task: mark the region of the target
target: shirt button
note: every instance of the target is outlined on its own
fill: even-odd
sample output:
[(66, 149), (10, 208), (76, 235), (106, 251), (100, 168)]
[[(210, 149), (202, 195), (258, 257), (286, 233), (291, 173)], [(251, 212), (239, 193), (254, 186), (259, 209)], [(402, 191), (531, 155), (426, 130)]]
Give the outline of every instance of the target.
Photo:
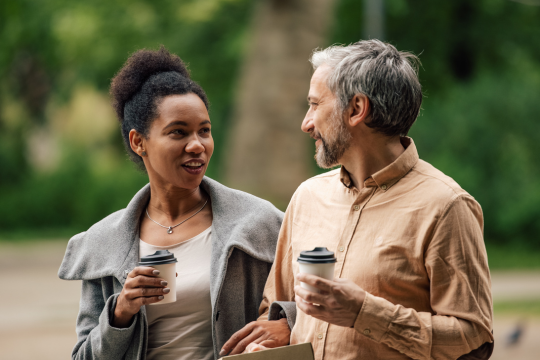
[(361, 208), (360, 207), (359, 205), (354, 205), (354, 207), (353, 207), (355, 211), (357, 211)]
[(340, 247), (339, 250), (339, 251), (343, 252), (344, 251), (344, 247)]
[(381, 187), (382, 190), (386, 190), (387, 188), (387, 186), (383, 184)]
[(322, 339), (323, 338), (323, 334), (318, 334), (317, 338), (318, 336), (318, 339)]
[(371, 333), (370, 329), (366, 329), (363, 331), (364, 335), (369, 335)]

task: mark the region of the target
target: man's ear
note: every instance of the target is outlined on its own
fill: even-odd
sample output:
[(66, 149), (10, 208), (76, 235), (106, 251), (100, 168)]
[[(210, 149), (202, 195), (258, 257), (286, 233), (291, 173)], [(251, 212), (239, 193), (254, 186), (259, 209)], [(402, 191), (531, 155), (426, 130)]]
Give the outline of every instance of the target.
[(363, 94), (356, 94), (351, 100), (349, 104), (349, 117), (348, 121), (350, 126), (354, 127), (368, 120), (370, 112), (370, 104), (369, 100), (367, 96)]
[(131, 129), (129, 135), (129, 140), (131, 149), (137, 154), (142, 157), (145, 150), (145, 140), (143, 136), (134, 129)]

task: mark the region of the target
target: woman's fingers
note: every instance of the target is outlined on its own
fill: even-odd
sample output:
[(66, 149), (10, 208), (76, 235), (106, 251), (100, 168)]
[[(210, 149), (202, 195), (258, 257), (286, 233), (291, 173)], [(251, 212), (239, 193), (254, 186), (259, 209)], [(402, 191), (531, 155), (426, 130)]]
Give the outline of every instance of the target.
[(161, 278), (157, 277), (150, 277), (142, 275), (137, 276), (137, 277), (130, 279), (130, 287), (134, 288), (141, 287), (164, 287), (168, 285), (168, 282)]
[(142, 266), (134, 268), (129, 274), (128, 277), (130, 277), (134, 278), (140, 275), (154, 277), (159, 275), (160, 274), (159, 270), (154, 269), (156, 268), (148, 267), (140, 267)]
[(170, 288), (166, 288), (162, 287), (158, 288), (154, 287), (143, 287), (139, 288), (134, 288), (127, 291), (126, 292), (126, 298), (129, 300), (133, 300), (139, 298), (161, 296), (169, 293), (170, 292)]
[(237, 343), (237, 344), (230, 353), (229, 355), (233, 355), (240, 354), (244, 351), (249, 344), (261, 338), (261, 334), (257, 331), (254, 331), (242, 340)]
[(161, 296), (144, 297), (140, 297), (136, 300), (138, 303), (139, 308), (143, 305), (147, 305), (159, 302), (160, 301), (164, 299), (163, 295), (159, 295)]

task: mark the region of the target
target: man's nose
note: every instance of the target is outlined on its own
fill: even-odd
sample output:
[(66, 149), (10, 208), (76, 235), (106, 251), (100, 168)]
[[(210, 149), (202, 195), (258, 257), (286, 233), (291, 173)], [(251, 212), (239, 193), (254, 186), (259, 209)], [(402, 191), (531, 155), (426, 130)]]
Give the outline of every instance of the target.
[(311, 133), (313, 130), (314, 129), (312, 112), (309, 109), (301, 125), (301, 128), (303, 132), (307, 133)]

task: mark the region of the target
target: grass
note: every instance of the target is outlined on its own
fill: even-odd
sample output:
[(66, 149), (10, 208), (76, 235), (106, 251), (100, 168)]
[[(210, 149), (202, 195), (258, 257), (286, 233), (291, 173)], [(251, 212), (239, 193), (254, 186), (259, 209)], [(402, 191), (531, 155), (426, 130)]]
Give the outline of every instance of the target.
[(30, 229), (21, 229), (10, 231), (0, 231), (0, 242), (19, 243), (31, 242), (43, 240), (56, 240), (63, 239), (68, 240), (74, 235), (84, 230), (66, 228), (58, 229), (53, 228), (49, 229), (41, 229), (37, 230), (29, 228)]
[(540, 298), (535, 300), (516, 300), (500, 302), (495, 302), (493, 306), (494, 312), (497, 315), (520, 315), (528, 317), (533, 316), (537, 317), (540, 316)]
[(486, 245), (489, 265), (491, 270), (503, 270), (536, 269), (540, 269), (540, 249), (529, 248), (529, 247), (517, 244), (513, 245), (490, 245)]

